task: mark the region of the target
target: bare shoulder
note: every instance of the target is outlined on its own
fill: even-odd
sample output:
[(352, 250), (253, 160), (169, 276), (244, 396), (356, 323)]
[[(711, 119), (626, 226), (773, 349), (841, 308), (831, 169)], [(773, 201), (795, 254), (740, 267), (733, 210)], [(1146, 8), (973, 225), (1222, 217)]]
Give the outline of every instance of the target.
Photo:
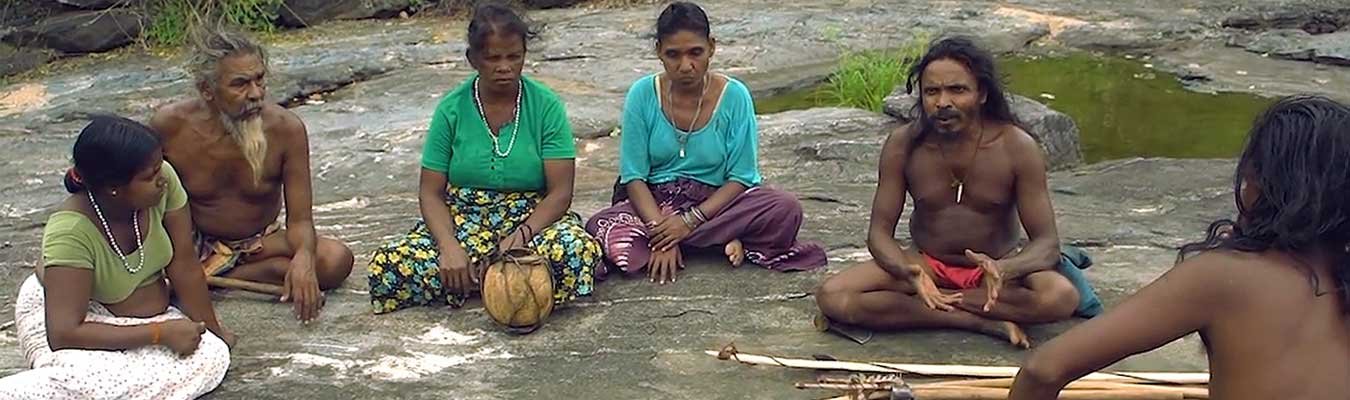
[(1014, 124), (1004, 124), (1000, 127), (998, 138), (994, 141), (994, 145), (1000, 147), (1003, 152), (1014, 165), (1014, 170), (1023, 173), (1030, 173), (1034, 175), (1043, 175), (1049, 170), (1040, 143), (1031, 134)]
[(263, 116), (266, 132), (270, 136), (290, 142), (302, 142), (307, 140), (307, 130), (301, 118), (290, 110), (275, 104), (269, 103), (263, 107)]
[(894, 156), (897, 152), (901, 155), (908, 153), (911, 147), (915, 145), (919, 127), (917, 122), (911, 122), (898, 127), (889, 134), (883, 146), (883, 154), (887, 156)]
[(149, 124), (151, 128), (163, 137), (172, 137), (178, 134), (182, 128), (190, 123), (192, 116), (200, 111), (201, 105), (199, 99), (182, 99), (160, 107), (156, 109), (151, 119)]
[(1272, 252), (1250, 252), (1222, 249), (1216, 249), (1202, 252), (1191, 256), (1174, 266), (1168, 274), (1190, 281), (1204, 287), (1216, 289), (1213, 293), (1220, 294), (1226, 293), (1236, 295), (1269, 291), (1274, 286), (1282, 286), (1286, 284), (1307, 284), (1306, 274)]
[(999, 129), (1000, 133), (1001, 142), (1004, 146), (1005, 150), (1013, 154), (1024, 156), (1031, 154), (1039, 155), (1041, 150), (1040, 145), (1034, 136), (1014, 124), (1003, 124)]

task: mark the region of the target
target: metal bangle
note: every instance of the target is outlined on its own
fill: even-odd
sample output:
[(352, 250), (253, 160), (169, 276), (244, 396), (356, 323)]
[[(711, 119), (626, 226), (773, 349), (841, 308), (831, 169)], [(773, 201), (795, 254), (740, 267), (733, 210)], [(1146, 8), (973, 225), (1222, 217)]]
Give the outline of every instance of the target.
[(691, 220), (691, 216), (689, 212), (681, 213), (681, 218), (685, 225), (692, 230), (697, 228), (697, 224)]

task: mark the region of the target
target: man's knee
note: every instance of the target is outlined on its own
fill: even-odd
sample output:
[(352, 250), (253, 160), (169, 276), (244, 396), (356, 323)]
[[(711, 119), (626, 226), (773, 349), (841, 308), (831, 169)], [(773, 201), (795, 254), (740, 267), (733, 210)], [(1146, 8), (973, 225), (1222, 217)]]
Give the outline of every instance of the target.
[(847, 323), (856, 323), (855, 312), (852, 308), (856, 307), (858, 294), (850, 288), (836, 276), (828, 279), (816, 289), (815, 298), (818, 309), (826, 316), (837, 321)]
[(354, 253), (344, 244), (335, 240), (324, 238), (319, 241), (317, 248), (316, 274), (322, 290), (326, 290), (339, 287), (350, 274), (354, 263)]
[(1035, 291), (1035, 305), (1037, 312), (1046, 322), (1064, 320), (1072, 317), (1079, 303), (1079, 295), (1075, 287), (1063, 276), (1054, 273), (1054, 279), (1047, 279), (1045, 285)]

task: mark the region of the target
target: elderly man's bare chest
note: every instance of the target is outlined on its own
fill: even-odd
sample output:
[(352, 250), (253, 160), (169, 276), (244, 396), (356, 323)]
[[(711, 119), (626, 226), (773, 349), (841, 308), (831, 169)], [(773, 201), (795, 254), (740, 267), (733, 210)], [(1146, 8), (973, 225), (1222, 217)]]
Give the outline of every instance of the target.
[(224, 197), (266, 198), (274, 196), (280, 186), (281, 157), (279, 149), (269, 148), (263, 164), (263, 174), (256, 180), (254, 172), (237, 144), (228, 138), (216, 141), (205, 141), (183, 138), (166, 144), (166, 156), (178, 171), (185, 189), (192, 198), (209, 199)]

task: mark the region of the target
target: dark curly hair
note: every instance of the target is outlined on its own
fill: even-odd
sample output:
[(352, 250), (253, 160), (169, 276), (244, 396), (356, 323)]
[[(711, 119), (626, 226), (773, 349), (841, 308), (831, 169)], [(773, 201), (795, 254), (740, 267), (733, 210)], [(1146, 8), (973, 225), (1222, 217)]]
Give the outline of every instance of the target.
[[(1177, 262), (1197, 252), (1217, 249), (1256, 252), (1274, 249), (1296, 255), (1321, 250), (1339, 254), (1332, 269), (1340, 299), (1350, 311), (1350, 220), (1350, 107), (1321, 96), (1294, 96), (1280, 99), (1256, 119), (1238, 163), (1233, 185), (1238, 219), (1222, 219), (1210, 225), (1205, 240), (1182, 246)], [(1244, 183), (1260, 194), (1244, 202), (1242, 194)], [(1313, 288), (1319, 287), (1317, 276), (1308, 271)]]

